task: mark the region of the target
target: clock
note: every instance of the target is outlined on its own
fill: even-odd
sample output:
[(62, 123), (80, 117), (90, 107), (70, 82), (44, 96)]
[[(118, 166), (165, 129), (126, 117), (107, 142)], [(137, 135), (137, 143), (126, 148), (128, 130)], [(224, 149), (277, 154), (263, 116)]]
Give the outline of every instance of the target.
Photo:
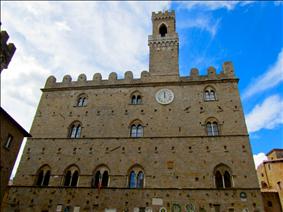
[(155, 97), (156, 101), (161, 104), (170, 104), (174, 99), (174, 94), (172, 90), (168, 89), (160, 89), (160, 90), (156, 92)]

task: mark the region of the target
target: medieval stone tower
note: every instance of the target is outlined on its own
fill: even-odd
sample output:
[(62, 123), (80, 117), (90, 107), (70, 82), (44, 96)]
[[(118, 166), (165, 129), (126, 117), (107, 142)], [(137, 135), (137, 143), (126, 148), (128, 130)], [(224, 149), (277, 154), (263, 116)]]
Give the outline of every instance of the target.
[(82, 73), (75, 82), (67, 74), (60, 83), (51, 75), (47, 80), (38, 107), (31, 130), (32, 138), (28, 139), (14, 183), (5, 202), (6, 206), (5, 211), (43, 211), (83, 211), (132, 212), (145, 211), (150, 212), (217, 211), (262, 211), (262, 203), (250, 147), (249, 140), (238, 90), (238, 80), (235, 76), (232, 62), (225, 62), (221, 71), (217, 73), (213, 67), (209, 67), (206, 75), (199, 75), (197, 68), (192, 69), (189, 76), (179, 77), (178, 56), (179, 44), (175, 21), (175, 12), (152, 13), (153, 32), (148, 41), (150, 52), (149, 71), (142, 71), (140, 79), (134, 79), (132, 72), (126, 72), (123, 79), (117, 79), (117, 73), (110, 73), (108, 80), (103, 80), (99, 73), (94, 74), (93, 79), (89, 80)]

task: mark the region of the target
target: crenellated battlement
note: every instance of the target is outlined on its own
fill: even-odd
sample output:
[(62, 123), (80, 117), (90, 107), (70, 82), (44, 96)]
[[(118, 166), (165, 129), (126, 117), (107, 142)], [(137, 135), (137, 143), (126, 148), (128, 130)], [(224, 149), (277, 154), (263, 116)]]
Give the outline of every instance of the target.
[(173, 18), (174, 20), (175, 16), (175, 12), (173, 9), (171, 12), (167, 10), (164, 12), (161, 11), (157, 12), (152, 12), (152, 20), (157, 20), (164, 19)]
[(73, 81), (71, 75), (64, 75), (62, 82), (57, 82), (56, 78), (53, 76), (48, 77), (47, 82), (46, 80), (45, 88), (62, 88), (73, 87), (96, 86), (107, 86), (120, 85), (148, 83), (176, 82), (205, 81), (216, 80), (231, 79), (235, 79), (234, 70), (232, 62), (224, 62), (221, 70), (219, 74), (214, 67), (210, 66), (207, 70), (207, 75), (199, 75), (199, 70), (196, 68), (191, 68), (189, 76), (175, 77), (177, 76), (155, 76), (151, 75), (148, 71), (142, 71), (140, 77), (141, 78), (134, 78), (132, 72), (130, 71), (125, 72), (123, 78), (119, 79), (117, 73), (113, 72), (109, 74), (108, 79), (102, 79), (102, 75), (99, 73), (94, 73), (92, 80), (87, 80), (86, 74), (80, 74), (77, 79), (78, 80)]

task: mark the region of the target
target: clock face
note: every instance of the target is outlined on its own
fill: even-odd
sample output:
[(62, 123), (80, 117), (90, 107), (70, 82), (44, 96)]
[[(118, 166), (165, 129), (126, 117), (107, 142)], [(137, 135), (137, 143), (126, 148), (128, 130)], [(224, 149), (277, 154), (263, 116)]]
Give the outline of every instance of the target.
[(160, 89), (160, 90), (156, 92), (155, 97), (157, 102), (161, 104), (167, 104), (171, 103), (174, 99), (174, 94), (171, 90), (167, 89)]

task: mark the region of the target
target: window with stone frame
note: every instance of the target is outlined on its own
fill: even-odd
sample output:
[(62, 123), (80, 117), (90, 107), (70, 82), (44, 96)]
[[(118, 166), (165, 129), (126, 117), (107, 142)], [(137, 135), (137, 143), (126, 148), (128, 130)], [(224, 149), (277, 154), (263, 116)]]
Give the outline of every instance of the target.
[(104, 188), (109, 187), (109, 168), (104, 165), (97, 167), (96, 169), (93, 176), (92, 180), (91, 185), (93, 188)]
[(214, 179), (215, 187), (217, 188), (221, 188), (226, 189), (224, 188), (229, 188), (233, 187), (233, 178), (231, 173), (231, 169), (226, 165), (224, 164), (220, 164), (216, 166), (214, 170)]
[(80, 138), (81, 136), (81, 130), (82, 126), (80, 122), (78, 121), (76, 121), (72, 123), (69, 128), (69, 138)]
[(81, 107), (82, 107), (86, 106), (88, 102), (88, 98), (86, 94), (82, 93), (84, 94), (80, 94), (77, 99), (77, 103), (76, 106)]
[(137, 124), (132, 124), (131, 126), (131, 130), (130, 135), (131, 137), (136, 138), (143, 137), (143, 126), (141, 124), (135, 125)]
[(220, 134), (219, 130), (219, 126), (218, 121), (214, 118), (210, 118), (206, 120), (206, 132), (208, 136), (218, 136)]
[(206, 101), (215, 101), (216, 99), (216, 93), (215, 89), (210, 86), (207, 86), (204, 90), (203, 94), (205, 102)]
[(128, 181), (128, 187), (131, 188), (144, 188), (145, 184), (145, 177), (144, 172), (142, 167), (138, 165), (136, 165), (129, 170)]
[(136, 91), (132, 93), (131, 96), (131, 104), (135, 105), (139, 105), (142, 104), (142, 96), (140, 92), (138, 91)]
[(42, 187), (50, 185), (49, 184), (49, 182), (51, 174), (51, 168), (47, 165), (45, 165), (41, 167), (37, 172), (36, 176), (35, 185), (38, 186)]
[(143, 137), (144, 135), (144, 127), (141, 121), (139, 120), (133, 120), (135, 121), (131, 122), (130, 127), (130, 137), (135, 138)]
[(64, 174), (64, 178), (63, 185), (67, 187), (77, 187), (79, 176), (79, 170), (77, 166), (75, 165), (73, 165), (71, 166), (65, 170)]

